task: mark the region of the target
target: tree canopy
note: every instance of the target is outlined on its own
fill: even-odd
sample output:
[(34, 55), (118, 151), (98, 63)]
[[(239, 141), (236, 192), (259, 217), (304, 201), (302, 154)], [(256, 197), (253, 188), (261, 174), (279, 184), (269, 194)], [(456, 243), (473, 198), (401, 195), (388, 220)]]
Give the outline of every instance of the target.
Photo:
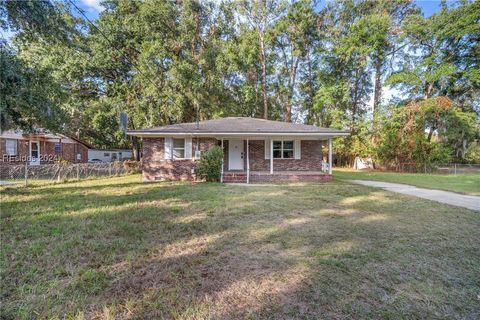
[[(356, 156), (373, 156), (376, 162), (387, 163), (410, 161), (422, 163), (437, 161), (480, 161), (475, 156), (479, 137), (480, 95), (480, 2), (474, 1), (444, 2), (440, 11), (426, 18), (411, 0), (382, 1), (345, 0), (323, 3), (311, 0), (287, 1), (282, 0), (250, 1), (153, 1), (108, 0), (103, 2), (105, 9), (94, 22), (89, 20), (75, 1), (0, 1), (0, 26), (15, 33), (10, 41), (1, 41), (1, 127), (30, 129), (41, 127), (77, 136), (99, 147), (132, 147), (138, 151), (140, 141), (126, 137), (119, 127), (119, 112), (128, 114), (130, 129), (227, 116), (249, 116), (350, 129), (353, 136), (336, 141), (336, 154), (347, 164)], [(393, 99), (385, 100), (385, 93), (394, 89), (401, 93)]]

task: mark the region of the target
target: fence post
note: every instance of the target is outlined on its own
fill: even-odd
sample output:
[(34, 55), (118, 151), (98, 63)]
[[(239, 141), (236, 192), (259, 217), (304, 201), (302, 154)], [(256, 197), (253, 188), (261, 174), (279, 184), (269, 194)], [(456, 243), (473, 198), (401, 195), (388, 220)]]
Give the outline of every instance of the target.
[(27, 187), (28, 183), (28, 163), (26, 160), (25, 165), (25, 187)]
[(79, 163), (77, 163), (76, 166), (76, 172), (77, 180), (79, 180)]
[(427, 173), (427, 166), (425, 162), (424, 167), (424, 173)]
[(109, 175), (111, 178), (112, 174), (112, 162), (110, 162), (109, 165)]
[(454, 167), (454, 175), (458, 174), (457, 173), (457, 165), (455, 162)]

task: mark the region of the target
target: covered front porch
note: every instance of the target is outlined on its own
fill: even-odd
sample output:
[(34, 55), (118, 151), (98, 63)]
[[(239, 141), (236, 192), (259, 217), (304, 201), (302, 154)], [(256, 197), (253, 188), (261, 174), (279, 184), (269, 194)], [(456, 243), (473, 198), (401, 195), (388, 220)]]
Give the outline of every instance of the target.
[[(249, 138), (231, 137), (219, 138), (219, 143), (224, 151), (221, 176), (221, 182), (230, 183), (251, 183), (274, 182), (325, 182), (331, 180), (332, 156), (332, 138), (323, 139), (316, 137), (282, 136), (284, 137), (253, 137)], [(325, 158), (322, 152), (327, 147), (328, 152)]]

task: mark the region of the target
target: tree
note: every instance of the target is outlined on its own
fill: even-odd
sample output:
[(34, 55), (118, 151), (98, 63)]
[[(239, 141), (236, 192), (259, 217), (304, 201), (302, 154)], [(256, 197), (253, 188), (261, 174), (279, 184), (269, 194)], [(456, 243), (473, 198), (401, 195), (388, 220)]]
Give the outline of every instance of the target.
[(400, 70), (390, 76), (388, 80), (389, 84), (396, 85), (407, 92), (410, 99), (428, 99), (433, 96), (450, 94), (455, 100), (463, 95), (462, 100), (468, 102), (466, 95), (478, 98), (478, 64), (479, 60), (478, 47), (480, 28), (478, 21), (480, 17), (480, 5), (477, 1), (450, 9), (444, 5), (442, 10), (428, 18), (417, 15), (409, 16), (402, 25), (403, 39), (406, 39), (411, 47), (409, 56), (401, 65)]
[[(377, 150), (379, 160), (386, 164), (415, 163), (420, 167), (437, 163), (445, 163), (451, 160), (455, 155), (454, 151), (458, 148), (458, 136), (467, 134), (473, 139), (479, 134), (475, 119), (475, 114), (462, 111), (453, 101), (446, 97), (436, 97), (410, 103), (403, 107), (392, 108), (384, 117)], [(433, 126), (437, 127), (435, 138), (431, 139), (426, 132)]]
[(51, 45), (69, 42), (69, 36), (76, 32), (68, 24), (65, 18), (63, 6), (54, 4), (49, 1), (0, 1), (0, 24), (3, 29), (10, 29), (17, 33), (14, 38), (15, 46), (4, 40), (0, 42), (1, 66), (0, 84), (2, 93), (0, 104), (0, 124), (2, 130), (13, 128), (21, 128), (29, 132), (39, 127), (60, 131), (68, 120), (60, 106), (64, 93), (61, 83), (57, 82), (47, 69), (31, 63), (22, 57), (22, 44), (32, 41), (47, 43)]
[(247, 22), (249, 27), (257, 33), (258, 37), (258, 42), (260, 50), (260, 58), (262, 69), (262, 85), (263, 107), (263, 115), (264, 119), (268, 119), (269, 115), (268, 104), (268, 70), (268, 47), (271, 41), (271, 36), (269, 32), (278, 19), (283, 15), (287, 4), (283, 1), (271, 0), (255, 0), (253, 1), (243, 1), (239, 2), (238, 13), (242, 15)]
[(17, 57), (16, 52), (3, 41), (0, 45), (0, 68), (1, 72), (0, 81), (1, 94), (0, 105), (0, 126), (1, 130), (20, 128), (26, 131), (32, 131), (40, 126), (49, 129), (58, 130), (61, 124), (67, 119), (58, 106), (58, 102), (61, 98), (62, 93), (47, 71), (29, 67)]
[(311, 1), (306, 0), (295, 3), (288, 7), (288, 12), (278, 20), (272, 32), (272, 36), (275, 47), (277, 64), (275, 69), (276, 87), (276, 99), (281, 107), (284, 121), (291, 122), (295, 95), (297, 88), (297, 78), (299, 69), (307, 58), (308, 50), (315, 43), (315, 29), (316, 15)]
[[(428, 18), (417, 15), (410, 16), (405, 21), (403, 26), (404, 38), (408, 40), (412, 48), (409, 60), (404, 63), (399, 71), (395, 73), (388, 79), (389, 83), (398, 86), (407, 92), (411, 100), (421, 99), (428, 100), (432, 97), (447, 96), (454, 101), (464, 111), (474, 111), (479, 101), (479, 79), (478, 75), (479, 63), (479, 53), (478, 48), (480, 29), (478, 22), (480, 18), (480, 5), (477, 1), (449, 9), (445, 4), (441, 11)], [(475, 140), (460, 126), (462, 136), (457, 138), (459, 142), (454, 146), (455, 155), (463, 157), (467, 144)], [(435, 132), (440, 129), (438, 122), (432, 120), (427, 138), (429, 143), (432, 139)], [(460, 153), (459, 145), (463, 147)]]

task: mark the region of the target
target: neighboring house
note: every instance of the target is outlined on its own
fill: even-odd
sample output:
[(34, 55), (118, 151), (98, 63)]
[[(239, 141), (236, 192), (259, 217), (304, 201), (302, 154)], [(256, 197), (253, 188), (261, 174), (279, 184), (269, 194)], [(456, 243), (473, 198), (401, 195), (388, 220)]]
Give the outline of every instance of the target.
[(126, 149), (88, 149), (88, 162), (108, 162), (125, 160), (132, 159), (133, 155), (132, 150)]
[(1, 165), (12, 164), (22, 164), (26, 162), (31, 165), (36, 165), (48, 163), (54, 163), (55, 161), (64, 160), (75, 163), (87, 162), (89, 145), (77, 139), (59, 134), (54, 134), (41, 130), (37, 130), (36, 133), (25, 133), (20, 130), (9, 130), (0, 133), (0, 151)]
[(332, 154), (331, 142), (334, 137), (348, 136), (350, 132), (307, 125), (240, 117), (231, 117), (221, 119), (171, 125), (153, 128), (127, 131), (127, 134), (143, 138), (143, 176), (145, 181), (193, 179), (194, 175), (195, 160), (201, 158), (201, 153), (216, 145), (222, 146), (224, 151), (223, 167), (221, 181), (226, 182), (269, 182), (292, 181), (329, 181), (331, 177), (331, 165), (326, 165), (322, 158), (322, 147), (329, 146), (329, 160), (327, 164), (331, 164)]

